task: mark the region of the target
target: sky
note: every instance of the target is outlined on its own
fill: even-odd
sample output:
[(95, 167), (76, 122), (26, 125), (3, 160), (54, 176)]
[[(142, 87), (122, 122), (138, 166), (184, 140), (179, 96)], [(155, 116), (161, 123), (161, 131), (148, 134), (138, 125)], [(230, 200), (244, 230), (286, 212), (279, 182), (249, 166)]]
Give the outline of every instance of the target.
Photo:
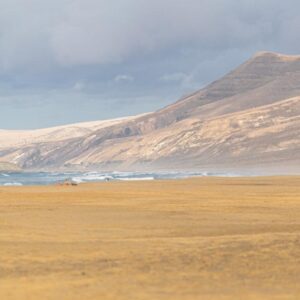
[(0, 129), (33, 129), (78, 122), (117, 118), (156, 110), (165, 106), (219, 78), (246, 60), (258, 51), (275, 51), (287, 54), (300, 54), (300, 0), (114, 0), (0, 0)]

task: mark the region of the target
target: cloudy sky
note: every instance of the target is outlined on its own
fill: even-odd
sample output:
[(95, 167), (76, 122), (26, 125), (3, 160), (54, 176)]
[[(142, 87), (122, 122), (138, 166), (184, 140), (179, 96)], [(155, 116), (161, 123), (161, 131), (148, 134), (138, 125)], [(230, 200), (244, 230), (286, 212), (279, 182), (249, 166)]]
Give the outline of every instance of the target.
[(300, 54), (300, 0), (120, 0), (0, 0), (0, 129), (38, 128), (81, 121), (104, 119), (130, 115), (154, 110), (166, 105), (218, 78), (247, 59), (257, 51), (264, 50), (276, 51), (291, 54)]

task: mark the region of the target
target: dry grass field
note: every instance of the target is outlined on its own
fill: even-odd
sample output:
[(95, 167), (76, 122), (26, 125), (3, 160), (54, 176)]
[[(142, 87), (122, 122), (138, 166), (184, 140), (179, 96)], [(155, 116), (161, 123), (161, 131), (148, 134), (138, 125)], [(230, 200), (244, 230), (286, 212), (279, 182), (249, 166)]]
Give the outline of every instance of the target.
[(163, 299), (202, 299), (238, 300), (257, 299), (300, 299), (300, 177), (271, 177), (267, 178), (205, 178), (171, 181), (131, 182), (114, 182), (82, 185), (75, 187), (58, 186), (46, 187), (0, 187), (0, 300), (32, 299), (84, 300), (97, 299), (135, 300), (140, 299), (158, 300)]

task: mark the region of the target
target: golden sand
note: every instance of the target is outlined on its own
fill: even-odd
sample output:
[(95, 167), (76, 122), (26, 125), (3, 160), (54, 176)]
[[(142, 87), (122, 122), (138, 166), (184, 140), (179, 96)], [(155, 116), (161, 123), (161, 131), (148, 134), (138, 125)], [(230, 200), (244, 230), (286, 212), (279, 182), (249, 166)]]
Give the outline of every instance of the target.
[(151, 300), (170, 299), (229, 299), (300, 299), (300, 177), (275, 177), (271, 178), (210, 178), (170, 181), (138, 182), (116, 182), (82, 185), (75, 187), (56, 186), (50, 187), (24, 187), (0, 188), (0, 299), (6, 300), (17, 299), (62, 300), (117, 299), (147, 299)]

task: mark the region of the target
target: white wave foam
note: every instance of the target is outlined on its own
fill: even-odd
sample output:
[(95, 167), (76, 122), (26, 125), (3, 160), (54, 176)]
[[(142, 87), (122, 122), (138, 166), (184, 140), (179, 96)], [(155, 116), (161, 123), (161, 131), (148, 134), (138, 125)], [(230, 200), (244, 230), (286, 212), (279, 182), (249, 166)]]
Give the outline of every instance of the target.
[(0, 174), (0, 175), (6, 177), (10, 177), (10, 175), (3, 173)]
[(3, 186), (23, 186), (23, 184), (18, 182), (11, 182), (7, 183), (4, 183)]
[(107, 181), (115, 179), (111, 176), (100, 174), (102, 175), (100, 175), (96, 173), (94, 174), (90, 174), (81, 176), (73, 177), (72, 180), (73, 181), (77, 183), (91, 182), (98, 181)]
[(128, 177), (125, 177), (121, 178), (117, 178), (117, 180), (126, 181), (150, 181), (156, 179), (153, 177), (140, 177), (132, 178)]

